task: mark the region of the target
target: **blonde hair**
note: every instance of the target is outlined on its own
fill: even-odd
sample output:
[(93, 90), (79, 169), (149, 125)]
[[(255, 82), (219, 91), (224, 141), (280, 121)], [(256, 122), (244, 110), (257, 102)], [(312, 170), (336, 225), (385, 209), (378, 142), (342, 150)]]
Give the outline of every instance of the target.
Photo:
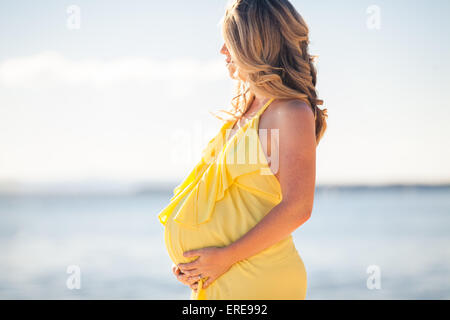
[(317, 97), (316, 84), (317, 78), (314, 63), (315, 57), (309, 54), (309, 30), (304, 20), (288, 0), (234, 0), (229, 3), (222, 21), (222, 30), (225, 43), (237, 71), (244, 76), (245, 80), (238, 79), (235, 97), (231, 100), (232, 108), (228, 111), (223, 111), (235, 119), (239, 119), (247, 110), (256, 94), (275, 99), (298, 99), (307, 103), (312, 109), (315, 115), (316, 135), (316, 143), (318, 144), (326, 129), (327, 109), (321, 110), (317, 106), (323, 103)]

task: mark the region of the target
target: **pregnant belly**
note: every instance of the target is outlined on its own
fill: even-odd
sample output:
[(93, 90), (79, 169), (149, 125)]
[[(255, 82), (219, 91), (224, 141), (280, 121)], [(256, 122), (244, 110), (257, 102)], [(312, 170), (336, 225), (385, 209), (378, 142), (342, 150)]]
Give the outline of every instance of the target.
[[(187, 263), (197, 258), (187, 258), (182, 255), (186, 251), (213, 246), (221, 247), (229, 245), (243, 236), (265, 216), (274, 206), (273, 202), (265, 201), (256, 196), (246, 193), (244, 198), (239, 188), (232, 187), (228, 190), (229, 194), (225, 198), (220, 201), (216, 202), (214, 212), (210, 221), (200, 225), (196, 228), (189, 228), (184, 226), (173, 220), (176, 210), (168, 220), (165, 226), (165, 244), (170, 257), (174, 263)], [(285, 259), (288, 255), (297, 254), (291, 235), (283, 240), (262, 251), (248, 260), (257, 265), (266, 263), (268, 258), (271, 262)]]
[(212, 221), (195, 229), (187, 228), (182, 226), (172, 219), (169, 219), (165, 228), (165, 240), (166, 248), (172, 261), (177, 264), (189, 262), (197, 258), (187, 258), (183, 256), (183, 253), (190, 250), (203, 248), (213, 246), (222, 247), (231, 243), (232, 238), (226, 235), (223, 228), (219, 227), (217, 221)]
[(255, 196), (246, 194), (244, 198), (241, 190), (233, 186), (228, 189), (226, 196), (222, 200), (215, 203), (214, 211), (209, 221), (201, 224), (196, 227), (189, 227), (181, 224), (174, 220), (178, 209), (182, 205), (183, 199), (174, 210), (168, 220), (165, 226), (165, 242), (167, 250), (171, 258), (174, 263), (183, 263), (195, 260), (195, 258), (187, 258), (182, 255), (185, 251), (213, 246), (221, 247), (226, 246), (240, 238), (262, 219), (264, 215), (273, 207), (273, 203), (266, 203), (262, 202)]

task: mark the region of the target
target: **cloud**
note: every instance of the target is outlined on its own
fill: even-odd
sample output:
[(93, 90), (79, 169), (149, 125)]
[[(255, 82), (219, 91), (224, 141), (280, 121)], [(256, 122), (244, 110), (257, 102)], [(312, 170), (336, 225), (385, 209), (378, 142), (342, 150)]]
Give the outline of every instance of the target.
[(8, 59), (0, 63), (0, 86), (7, 88), (54, 88), (72, 86), (85, 86), (97, 88), (103, 88), (122, 84), (147, 85), (164, 82), (174, 85), (180, 84), (191, 87), (196, 84), (207, 81), (225, 80), (226, 74), (223, 61), (219, 60), (206, 61), (187, 59), (181, 59), (160, 61), (148, 58), (131, 57), (108, 60), (92, 59), (77, 60), (69, 59), (56, 52), (47, 51), (32, 56)]
[[(219, 121), (214, 120), (209, 112), (226, 106), (231, 98), (232, 83), (229, 78), (224, 63), (218, 60), (171, 59), (159, 60), (143, 57), (123, 57), (115, 59), (72, 59), (55, 52), (48, 51), (26, 57), (21, 57), (0, 61), (0, 89), (2, 97), (0, 105), (0, 180), (11, 181), (13, 189), (22, 188), (17, 182), (76, 181), (80, 179), (153, 180), (178, 180), (197, 158), (201, 147), (215, 131)], [(172, 162), (171, 155), (181, 144), (184, 162)], [(174, 134), (182, 131), (183, 140)], [(7, 183), (6, 188), (11, 188), (11, 183)]]

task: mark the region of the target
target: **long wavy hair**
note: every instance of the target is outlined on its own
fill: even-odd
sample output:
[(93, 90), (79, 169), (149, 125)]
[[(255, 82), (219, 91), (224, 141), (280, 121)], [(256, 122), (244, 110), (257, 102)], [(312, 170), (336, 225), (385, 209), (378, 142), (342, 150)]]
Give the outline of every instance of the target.
[[(226, 46), (232, 58), (233, 67), (241, 76), (237, 78), (236, 94), (231, 101), (232, 108), (228, 111), (221, 110), (236, 120), (241, 118), (248, 109), (256, 94), (275, 99), (298, 99), (307, 103), (312, 109), (315, 115), (316, 143), (320, 141), (326, 129), (327, 108), (322, 110), (317, 107), (324, 102), (318, 99), (316, 89), (317, 73), (314, 63), (316, 57), (309, 54), (309, 29), (302, 17), (288, 0), (233, 0), (228, 5), (222, 21), (222, 32)], [(225, 119), (215, 114), (216, 118)]]

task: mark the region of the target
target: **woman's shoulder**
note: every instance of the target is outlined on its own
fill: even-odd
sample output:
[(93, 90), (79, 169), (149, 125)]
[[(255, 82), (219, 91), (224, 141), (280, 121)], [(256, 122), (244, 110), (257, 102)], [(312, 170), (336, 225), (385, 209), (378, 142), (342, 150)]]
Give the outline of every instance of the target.
[(259, 128), (266, 129), (288, 127), (292, 124), (297, 125), (300, 123), (305, 124), (310, 123), (314, 123), (314, 113), (311, 107), (304, 101), (297, 99), (276, 99), (262, 114), (260, 119)]

